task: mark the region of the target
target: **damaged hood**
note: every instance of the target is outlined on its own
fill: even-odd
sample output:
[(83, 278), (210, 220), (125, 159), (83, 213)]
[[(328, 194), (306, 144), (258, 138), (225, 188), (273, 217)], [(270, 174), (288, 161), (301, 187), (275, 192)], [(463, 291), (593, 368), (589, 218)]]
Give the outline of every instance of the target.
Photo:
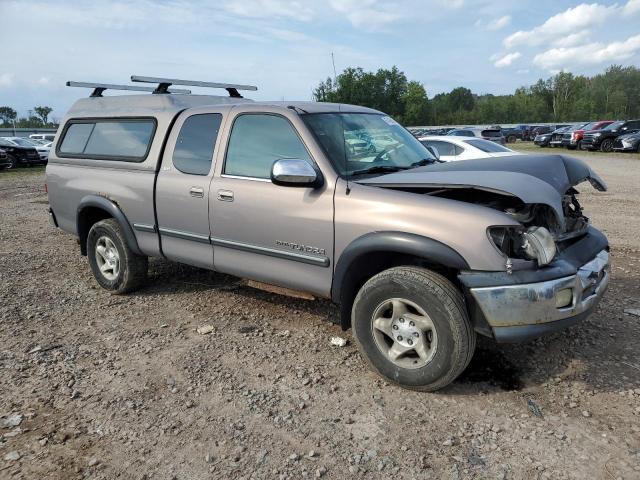
[(367, 185), (391, 188), (395, 187), (428, 188), (473, 188), (516, 197), (526, 204), (545, 204), (552, 208), (561, 222), (564, 218), (562, 200), (568, 189), (587, 180), (598, 191), (605, 191), (607, 187), (604, 181), (584, 162), (578, 159), (561, 155), (516, 155), (510, 157), (492, 158), (442, 163), (359, 180), (356, 182)]

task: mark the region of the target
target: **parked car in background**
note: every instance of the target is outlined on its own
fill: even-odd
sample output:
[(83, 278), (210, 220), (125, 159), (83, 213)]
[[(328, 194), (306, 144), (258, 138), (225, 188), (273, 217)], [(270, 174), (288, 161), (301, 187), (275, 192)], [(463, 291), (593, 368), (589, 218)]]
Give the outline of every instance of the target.
[(570, 149), (582, 149), (582, 142), (585, 132), (600, 130), (614, 122), (612, 121), (598, 121), (585, 124), (574, 128), (564, 133), (562, 139), (562, 145)]
[(620, 152), (636, 152), (640, 153), (640, 131), (637, 132), (626, 134), (621, 135), (616, 138), (613, 143), (613, 151)]
[(507, 143), (514, 143), (518, 140), (529, 140), (530, 128), (528, 125), (518, 125), (515, 127), (503, 127), (502, 130), (503, 135), (505, 138)]
[(486, 129), (471, 127), (466, 127), (464, 128), (452, 129), (445, 135), (449, 136), (453, 136), (476, 137), (495, 142), (504, 145), (506, 141), (502, 133), (501, 129), (497, 128), (484, 128)]
[(418, 138), (420, 142), (427, 147), (435, 147), (439, 154), (440, 161), (454, 161), (506, 156), (521, 155), (521, 153), (515, 151), (491, 141), (475, 137), (441, 136), (426, 136)]
[(41, 140), (33, 139), (29, 139), (21, 137), (2, 137), (18, 145), (26, 147), (31, 147), (35, 148), (38, 153), (40, 159), (40, 163), (45, 164), (47, 163), (50, 149), (51, 147), (51, 142), (48, 142), (44, 145)]
[[(564, 132), (564, 130), (569, 127), (564, 126), (555, 130), (551, 130), (547, 125), (544, 129), (540, 129), (537, 131), (545, 131), (545, 133), (540, 133), (535, 136), (534, 140), (534, 144), (543, 147), (549, 147), (555, 135), (559, 139)], [(545, 130), (549, 129), (548, 131)]]
[(45, 140), (47, 142), (52, 142), (55, 138), (55, 134), (53, 133), (49, 133), (41, 134), (43, 133), (39, 133), (35, 134), (32, 134), (28, 137), (31, 139), (41, 140)]
[(590, 150), (600, 150), (604, 152), (608, 152), (612, 151), (615, 139), (619, 136), (640, 130), (640, 120), (629, 120), (627, 121), (616, 121), (601, 129), (596, 131), (589, 131), (585, 132), (582, 142), (582, 148)]
[(4, 137), (0, 137), (0, 147), (7, 152), (11, 167), (38, 165), (42, 162), (36, 149), (33, 145), (25, 146), (20, 145)]
[(555, 148), (562, 146), (562, 138), (564, 134), (570, 130), (573, 126), (565, 126), (554, 130), (551, 134), (550, 140), (548, 145)]
[(12, 164), (9, 159), (8, 155), (6, 151), (2, 149), (0, 149), (0, 170), (2, 170), (7, 169), (12, 167)]

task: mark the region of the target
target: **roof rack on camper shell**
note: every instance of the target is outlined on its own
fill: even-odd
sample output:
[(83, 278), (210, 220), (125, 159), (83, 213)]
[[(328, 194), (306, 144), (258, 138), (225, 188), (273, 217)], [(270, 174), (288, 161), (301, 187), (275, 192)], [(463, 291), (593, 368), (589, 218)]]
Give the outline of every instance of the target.
[[(139, 91), (144, 92), (155, 92), (155, 89), (151, 87), (146, 87), (131, 85), (108, 84), (104, 83), (85, 82), (67, 81), (65, 85), (71, 87), (90, 88), (94, 89), (90, 96), (91, 97), (102, 97), (102, 93), (106, 90)], [(182, 94), (190, 94), (192, 90), (182, 89), (171, 89), (165, 93)]]
[(154, 94), (192, 94), (191, 90), (181, 89), (170, 89), (170, 85), (194, 86), (208, 88), (221, 88), (227, 90), (230, 97), (237, 98), (244, 98), (238, 90), (256, 91), (257, 87), (252, 85), (234, 84), (189, 80), (173, 79), (157, 77), (151, 77), (132, 75), (131, 82), (152, 83), (156, 83), (158, 87), (144, 87), (140, 86), (85, 82), (67, 81), (66, 85), (72, 87), (90, 88), (94, 89), (90, 97), (102, 97), (102, 93), (107, 89), (111, 90), (134, 91), (150, 92)]
[(242, 98), (238, 90), (256, 91), (257, 87), (252, 85), (232, 84), (213, 82), (209, 82), (190, 80), (173, 79), (157, 77), (151, 77), (132, 75), (131, 78), (131, 82), (153, 83), (157, 83), (158, 85), (154, 91), (155, 94), (168, 93), (168, 88), (172, 85), (192, 86), (210, 88), (224, 88), (229, 94), (229, 96), (237, 98)]

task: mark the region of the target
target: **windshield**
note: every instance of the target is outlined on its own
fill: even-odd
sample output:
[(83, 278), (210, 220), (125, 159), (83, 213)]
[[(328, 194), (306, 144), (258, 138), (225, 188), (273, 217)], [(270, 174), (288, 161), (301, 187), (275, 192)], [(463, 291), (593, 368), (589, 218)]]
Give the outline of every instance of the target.
[(614, 130), (620, 128), (625, 123), (622, 121), (617, 121), (619, 122), (615, 122), (603, 128), (602, 130)]
[(345, 177), (370, 173), (382, 173), (396, 171), (432, 163), (437, 161), (426, 148), (408, 131), (388, 116), (378, 114), (356, 113), (312, 113), (302, 115), (304, 122), (313, 133), (340, 176)]
[(10, 141), (12, 141), (18, 145), (25, 147), (33, 147), (37, 145), (37, 144), (29, 140), (20, 138), (14, 138)]

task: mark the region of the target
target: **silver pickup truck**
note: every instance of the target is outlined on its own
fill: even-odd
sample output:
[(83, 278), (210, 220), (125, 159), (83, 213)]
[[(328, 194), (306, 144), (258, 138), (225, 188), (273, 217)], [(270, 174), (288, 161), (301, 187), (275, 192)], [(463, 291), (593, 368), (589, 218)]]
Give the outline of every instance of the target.
[[(605, 184), (583, 161), (560, 155), (530, 155), (440, 163), (434, 150), (427, 149), (393, 119), (379, 111), (351, 105), (304, 102), (253, 102), (238, 94), (249, 86), (131, 77), (135, 80), (159, 83), (152, 93), (102, 97), (107, 86), (96, 86), (91, 97), (78, 100), (64, 118), (50, 154), (47, 175), (50, 223), (78, 237), (81, 255), (86, 255), (98, 284), (116, 295), (136, 290), (145, 282), (149, 257), (159, 257), (329, 299), (339, 305), (342, 328), (352, 328), (359, 349), (372, 368), (388, 380), (410, 389), (432, 391), (448, 385), (464, 370), (473, 355), (477, 333), (502, 342), (524, 341), (570, 326), (592, 313), (609, 282), (609, 249), (606, 237), (592, 226), (578, 203), (576, 185), (586, 181), (598, 190), (606, 190)], [(171, 84), (227, 88), (229, 97), (169, 93)]]

